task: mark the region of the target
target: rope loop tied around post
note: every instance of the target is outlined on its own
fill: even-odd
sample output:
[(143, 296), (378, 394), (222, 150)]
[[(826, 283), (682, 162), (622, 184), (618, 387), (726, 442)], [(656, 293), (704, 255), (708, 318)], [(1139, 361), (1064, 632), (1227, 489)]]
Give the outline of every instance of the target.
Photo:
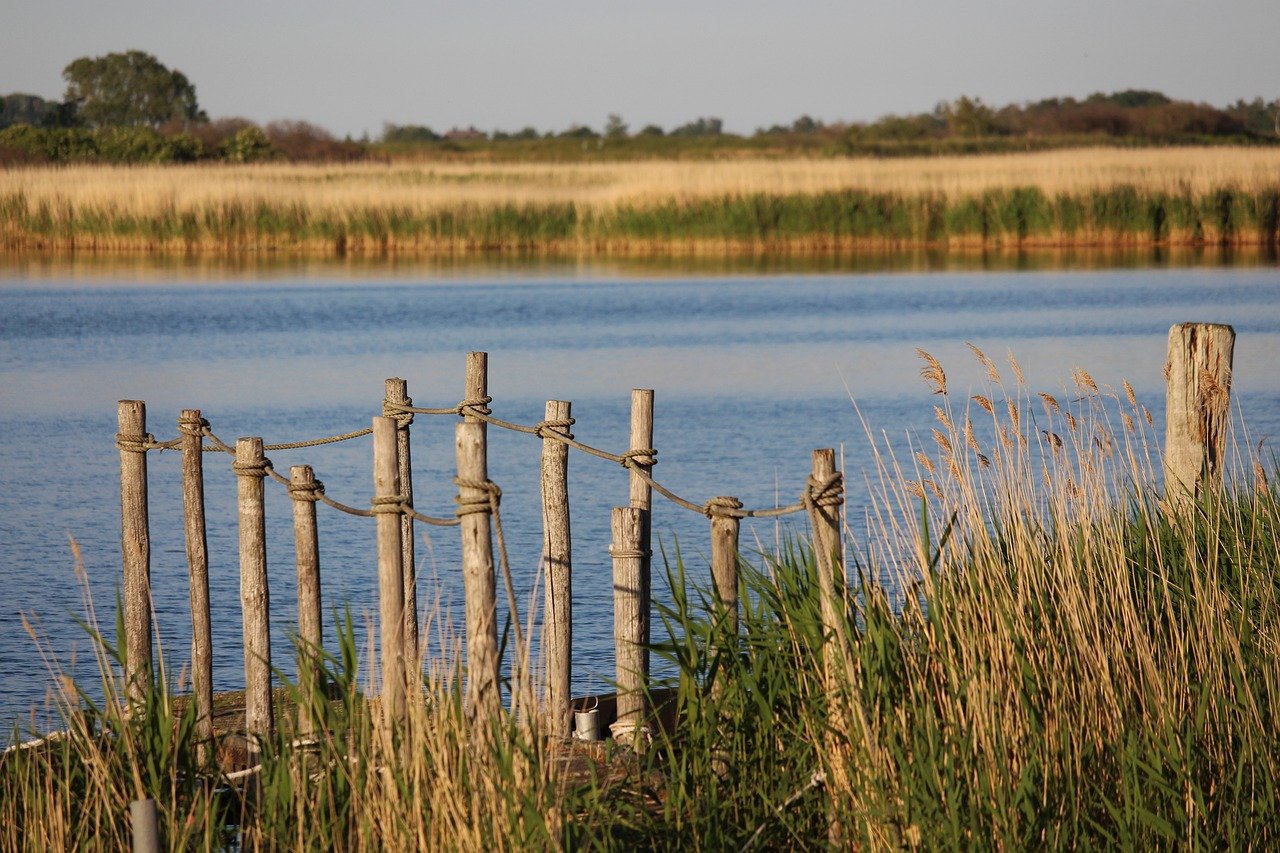
[(414, 421), (414, 413), (411, 409), (413, 404), (412, 399), (406, 396), (402, 403), (395, 403), (384, 398), (382, 405), (382, 415), (396, 420), (398, 430), (407, 429)]
[(290, 483), (286, 487), (290, 498), (296, 501), (313, 502), (320, 502), (323, 498), (325, 491), (324, 485), (319, 479), (306, 484)]
[(375, 515), (384, 514), (403, 514), (408, 504), (407, 497), (402, 494), (397, 495), (374, 496), (371, 501), (371, 513)]
[(210, 427), (209, 421), (202, 417), (178, 417), (177, 422), (178, 431), (183, 435), (196, 436), (204, 436)]
[(128, 435), (117, 433), (114, 438), (118, 449), (124, 452), (145, 453), (149, 450), (162, 446), (156, 441), (154, 434), (146, 433), (138, 435)]
[(471, 398), (467, 398), (460, 402), (456, 408), (458, 415), (489, 416), (493, 411), (487, 406), (492, 400), (491, 396), (486, 395), (481, 397)]
[(709, 499), (704, 506), (703, 511), (707, 518), (711, 519), (717, 517), (743, 517), (743, 512), (744, 504), (735, 497), (727, 496), (720, 496)]
[(842, 505), (844, 499), (843, 480), (842, 473), (837, 471), (821, 482), (810, 475), (803, 499), (806, 506), (810, 508), (817, 507), (829, 508)]
[(274, 471), (269, 459), (263, 457), (257, 460), (243, 461), (237, 460), (232, 462), (232, 469), (237, 476), (264, 478)]
[(533, 431), (536, 436), (545, 439), (565, 438), (572, 441), (575, 437), (568, 429), (577, 422), (573, 417), (562, 419), (553, 419), (543, 420), (537, 423)]
[(622, 453), (619, 458), (620, 464), (625, 468), (631, 469), (637, 466), (642, 466), (651, 467), (657, 464), (657, 450), (652, 448), (635, 448)]
[(466, 498), (460, 493), (454, 498), (457, 505), (455, 515), (459, 517), (474, 513), (496, 513), (502, 496), (502, 490), (497, 484), (490, 480), (470, 480), (459, 477), (455, 477), (453, 481), (460, 489), (467, 488), (478, 490), (485, 493), (479, 496)]
[(629, 558), (634, 559), (642, 559), (652, 557), (652, 549), (619, 549), (609, 546), (609, 555), (614, 558), (625, 559)]

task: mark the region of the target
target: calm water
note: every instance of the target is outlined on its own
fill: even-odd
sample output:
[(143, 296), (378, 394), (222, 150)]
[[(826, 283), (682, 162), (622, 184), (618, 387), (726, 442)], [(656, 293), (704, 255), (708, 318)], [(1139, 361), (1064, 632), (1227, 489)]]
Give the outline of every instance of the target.
[[(404, 376), (417, 405), (448, 406), (460, 399), (465, 351), (488, 350), (493, 408), (498, 417), (535, 423), (546, 399), (572, 399), (578, 438), (609, 449), (624, 449), (630, 388), (656, 388), (657, 479), (697, 501), (733, 493), (751, 505), (791, 503), (803, 484), (812, 447), (840, 446), (846, 459), (855, 527), (867, 445), (853, 400), (870, 426), (906, 446), (911, 435), (931, 427), (933, 401), (918, 378), (917, 346), (942, 359), (958, 397), (981, 389), (982, 374), (963, 344), (970, 340), (993, 356), (1015, 353), (1033, 390), (1060, 392), (1075, 365), (1115, 388), (1126, 377), (1158, 418), (1164, 401), (1161, 372), (1168, 326), (1189, 320), (1233, 323), (1238, 333), (1235, 392), (1254, 441), (1280, 431), (1280, 271), (1266, 266), (1244, 269), (1170, 269), (631, 277), (594, 269), (512, 269), (449, 274), (390, 268), (350, 276), (330, 267), (258, 277), (164, 270), (142, 278), (25, 267), (0, 273), (0, 722), (44, 704), (50, 683), (45, 663), (21, 620), (31, 620), (48, 651), (81, 678), (92, 673), (70, 540), (78, 544), (95, 602), (109, 627), (119, 575), (118, 456), (113, 443), (117, 399), (145, 399), (152, 433), (171, 438), (180, 408), (200, 408), (224, 440), (251, 434), (276, 443), (363, 428), (378, 411), (385, 377)], [(612, 671), (609, 507), (626, 503), (626, 477), (620, 467), (575, 453), (570, 460), (575, 553), (575, 688), (599, 687)], [(152, 454), (151, 465), (153, 579), (160, 636), (171, 663), (187, 660), (189, 629), (177, 453)], [(206, 457), (217, 689), (239, 687), (241, 659), (233, 476), (221, 457)], [(541, 539), (536, 476), (540, 441), (493, 429), (490, 476), (504, 488), (503, 518), (522, 599), (533, 585)], [(323, 585), (327, 606), (349, 605), (360, 620), (377, 603), (372, 524), (320, 508)], [(289, 670), (287, 635), (294, 613), (290, 502), (268, 481), (269, 561), (276, 663)], [(366, 505), (371, 491), (369, 439), (323, 448), (270, 454), (278, 470), (307, 462), (338, 500)], [(417, 505), (426, 512), (446, 514), (452, 510), (452, 418), (419, 418), (413, 429)], [(455, 530), (421, 532), (419, 601), (461, 618)], [(706, 520), (658, 501), (654, 528), (669, 553), (678, 545), (697, 578), (705, 574)], [(745, 531), (744, 544), (767, 546), (787, 525), (760, 524)]]

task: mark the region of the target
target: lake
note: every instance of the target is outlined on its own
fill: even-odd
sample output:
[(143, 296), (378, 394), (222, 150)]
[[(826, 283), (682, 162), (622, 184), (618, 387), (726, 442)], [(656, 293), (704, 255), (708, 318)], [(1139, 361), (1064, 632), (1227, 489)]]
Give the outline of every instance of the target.
[[(379, 411), (385, 377), (405, 377), (416, 406), (449, 406), (461, 399), (465, 352), (488, 351), (493, 414), (527, 424), (540, 420), (545, 399), (572, 400), (578, 440), (617, 452), (626, 448), (630, 388), (656, 389), (657, 480), (700, 503), (713, 495), (734, 494), (752, 507), (793, 503), (803, 487), (813, 447), (837, 447), (845, 462), (853, 529), (865, 505), (857, 487), (871, 464), (863, 422), (903, 450), (932, 427), (934, 399), (919, 378), (918, 347), (942, 360), (959, 403), (983, 389), (983, 371), (964, 345), (970, 341), (998, 360), (1016, 354), (1032, 391), (1063, 392), (1075, 366), (1114, 389), (1126, 378), (1161, 424), (1166, 336), (1170, 324), (1187, 321), (1232, 323), (1237, 330), (1234, 397), (1253, 444), (1280, 431), (1280, 272), (1268, 262), (1247, 266), (958, 269), (696, 269), (553, 263), (431, 267), (409, 263), (347, 267), (323, 264), (270, 267), (26, 263), (0, 269), (0, 722), (45, 707), (51, 686), (46, 656), (92, 685), (93, 664), (71, 544), (77, 543), (99, 618), (110, 632), (120, 568), (116, 400), (146, 400), (151, 433), (170, 439), (180, 408), (199, 408), (224, 441), (251, 434), (279, 443), (363, 429)], [(627, 503), (627, 478), (620, 466), (575, 453), (570, 460), (574, 552), (574, 690), (601, 688), (612, 673), (612, 596), (607, 548), (610, 507)], [(190, 626), (181, 521), (180, 459), (177, 453), (151, 453), (152, 576), (160, 641), (175, 670), (188, 658)], [(242, 687), (234, 477), (222, 456), (206, 456), (216, 689)], [(522, 605), (527, 608), (542, 541), (537, 477), (540, 440), (490, 428), (490, 477), (504, 489), (502, 517)], [(377, 600), (373, 523), (318, 508), (325, 609), (350, 606), (362, 633)], [(288, 636), (295, 608), (290, 503), (282, 488), (266, 483), (274, 662), (290, 672)], [(453, 512), (453, 418), (420, 416), (413, 426), (416, 506), (435, 516)], [(369, 438), (324, 447), (269, 453), (277, 469), (310, 463), (336, 499), (367, 506), (372, 487)], [(462, 613), (456, 530), (419, 527), (419, 601), (440, 615), (430, 633)], [(707, 520), (655, 498), (654, 530), (668, 557), (679, 549), (694, 579), (706, 581)], [(803, 522), (746, 524), (743, 547), (762, 551)], [(663, 598), (661, 561), (655, 557), (655, 598)], [(35, 626), (41, 649), (24, 629), (24, 618)]]

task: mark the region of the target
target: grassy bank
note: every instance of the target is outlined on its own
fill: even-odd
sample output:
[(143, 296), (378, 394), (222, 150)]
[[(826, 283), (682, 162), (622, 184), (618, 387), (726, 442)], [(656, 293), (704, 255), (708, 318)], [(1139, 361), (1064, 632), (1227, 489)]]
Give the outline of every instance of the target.
[(437, 255), (487, 252), (716, 255), (769, 251), (813, 253), (902, 248), (1195, 245), (1276, 245), (1280, 210), (1280, 150), (1215, 148), (1130, 150), (1108, 149), (909, 160), (811, 159), (589, 164), (447, 164), (31, 168), (0, 171), (0, 245), (7, 251), (147, 251), (175, 253), (304, 252), (330, 255), (369, 254)]
[(392, 742), (378, 735), (378, 708), (360, 694), (354, 633), (329, 662), (330, 701), (309, 703), (317, 734), (307, 745), (282, 738), (267, 744), (260, 773), (232, 783), (197, 757), (192, 732), (161, 692), (149, 697), (148, 713), (125, 718), (115, 701), (95, 710), (76, 699), (71, 736), (0, 759), (0, 847), (127, 846), (126, 803), (139, 795), (155, 797), (169, 846), (497, 849), (620, 848), (822, 848), (830, 840), (858, 848), (1270, 848), (1280, 829), (1280, 746), (1274, 737), (1280, 690), (1280, 500), (1262, 469), (1242, 464), (1225, 491), (1197, 501), (1167, 502), (1158, 485), (1155, 428), (1127, 387), (1113, 392), (1079, 371), (1062, 399), (1021, 387), (1017, 370), (976, 353), (990, 380), (972, 399), (948, 395), (941, 366), (925, 362), (938, 391), (937, 430), (908, 457), (881, 446), (879, 468), (848, 486), (870, 490), (874, 506), (867, 519), (850, 520), (848, 588), (840, 631), (824, 635), (812, 559), (800, 546), (744, 564), (741, 620), (737, 635), (676, 558), (668, 572), (670, 605), (658, 607), (655, 652), (676, 664), (680, 730), (637, 759), (606, 750), (576, 768), (542, 738), (529, 710), (537, 685), (517, 672), (511, 711), (493, 730), (475, 731), (462, 711), (456, 648), (435, 651), (421, 700)]

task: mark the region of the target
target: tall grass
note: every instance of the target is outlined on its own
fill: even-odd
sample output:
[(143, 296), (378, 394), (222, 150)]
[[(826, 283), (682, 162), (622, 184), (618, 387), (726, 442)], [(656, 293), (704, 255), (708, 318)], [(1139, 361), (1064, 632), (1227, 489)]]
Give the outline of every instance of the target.
[(679, 726), (638, 758), (623, 750), (572, 751), (538, 733), (531, 674), (515, 672), (512, 706), (492, 731), (476, 732), (465, 713), (456, 645), (443, 643), (406, 724), (389, 738), (380, 730), (378, 705), (358, 690), (356, 640), (349, 623), (328, 668), (325, 701), (297, 701), (317, 714), (314, 742), (296, 742), (287, 731), (263, 745), (261, 772), (234, 783), (196, 753), (189, 724), (163, 689), (148, 695), (140, 712), (127, 715), (115, 687), (116, 659), (104, 657), (106, 704), (91, 708), (83, 692), (70, 697), (68, 736), (0, 758), (0, 845), (6, 849), (127, 843), (126, 803), (139, 795), (155, 797), (170, 846), (691, 849), (1054, 847), (1270, 848), (1280, 832), (1280, 745), (1274, 737), (1280, 694), (1280, 495), (1243, 453), (1225, 488), (1195, 501), (1165, 501), (1151, 416), (1126, 386), (1112, 391), (1078, 370), (1065, 394), (1032, 394), (1013, 360), (1007, 368), (975, 350), (990, 383), (971, 399), (952, 399), (942, 366), (926, 356), (926, 377), (940, 393), (935, 431), (908, 455), (880, 445), (878, 466), (864, 478), (872, 509), (850, 525), (843, 628), (824, 631), (814, 561), (801, 540), (742, 563), (738, 630), (675, 554), (653, 652), (674, 664)]
[(851, 247), (1170, 244), (1209, 243), (1274, 246), (1280, 214), (1280, 152), (1267, 149), (1094, 150), (909, 160), (809, 159), (589, 164), (450, 164), (140, 167), (83, 166), (0, 170), (0, 245), (7, 249), (147, 250), (173, 252), (309, 251), (332, 254), (393, 252), (431, 254), (502, 250), (609, 253), (722, 252), (768, 249), (819, 251)]

